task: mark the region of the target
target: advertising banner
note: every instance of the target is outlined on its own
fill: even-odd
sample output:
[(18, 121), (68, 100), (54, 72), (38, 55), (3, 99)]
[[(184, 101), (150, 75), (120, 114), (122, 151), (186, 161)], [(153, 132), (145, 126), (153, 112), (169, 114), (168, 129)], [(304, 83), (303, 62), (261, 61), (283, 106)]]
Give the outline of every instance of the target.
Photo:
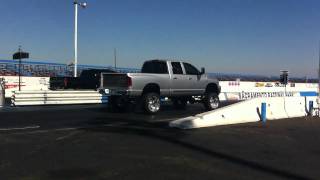
[(221, 93), (219, 97), (221, 101), (226, 100), (243, 100), (261, 97), (282, 97), (287, 96), (285, 97), (296, 96), (303, 96), (306, 94), (313, 94), (313, 95), (317, 94), (318, 89), (318, 85), (315, 83), (290, 83), (285, 86), (277, 82), (257, 82), (235, 81), (220, 81), (219, 83), (221, 87)]
[[(21, 90), (48, 90), (49, 88), (49, 77), (26, 77), (22, 76), (21, 79)], [(19, 77), (17, 76), (0, 76), (0, 78), (4, 78), (5, 82), (5, 94), (6, 98), (8, 98), (12, 96), (12, 91), (16, 91), (19, 90)]]

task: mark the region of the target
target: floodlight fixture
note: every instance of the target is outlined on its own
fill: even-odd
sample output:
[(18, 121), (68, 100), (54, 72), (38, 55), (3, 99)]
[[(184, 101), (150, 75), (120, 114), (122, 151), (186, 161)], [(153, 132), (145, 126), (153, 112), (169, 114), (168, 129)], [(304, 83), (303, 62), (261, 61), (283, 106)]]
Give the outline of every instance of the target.
[(86, 2), (82, 2), (84, 3), (79, 3), (79, 4), (82, 8), (86, 8), (87, 4)]

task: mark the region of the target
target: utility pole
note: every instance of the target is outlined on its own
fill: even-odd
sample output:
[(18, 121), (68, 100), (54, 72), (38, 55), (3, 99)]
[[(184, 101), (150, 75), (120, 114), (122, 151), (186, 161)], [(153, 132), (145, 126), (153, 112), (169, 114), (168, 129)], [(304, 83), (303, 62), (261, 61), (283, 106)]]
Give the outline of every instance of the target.
[(117, 52), (115, 47), (114, 49), (114, 68), (116, 71), (117, 67)]
[[(318, 107), (318, 111), (320, 110), (320, 40), (319, 43), (319, 60), (318, 75), (318, 96), (317, 101)], [(318, 113), (319, 117), (320, 115), (319, 111)]]

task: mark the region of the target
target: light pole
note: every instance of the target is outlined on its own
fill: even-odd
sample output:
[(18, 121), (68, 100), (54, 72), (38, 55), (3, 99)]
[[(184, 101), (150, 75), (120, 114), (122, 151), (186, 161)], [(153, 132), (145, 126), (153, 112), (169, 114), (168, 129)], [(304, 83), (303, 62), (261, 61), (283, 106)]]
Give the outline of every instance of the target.
[(320, 109), (320, 40), (319, 42), (319, 53), (318, 51), (319, 55), (318, 53), (319, 58), (318, 56), (319, 60), (318, 75), (318, 94), (317, 99), (318, 111), (318, 115), (320, 118), (320, 111), (319, 113)]
[(280, 73), (281, 71), (280, 80), (281, 84), (283, 84), (285, 88), (284, 98), (285, 96), (286, 98), (286, 87), (288, 83), (288, 77), (289, 71), (287, 70), (281, 70)]
[(77, 44), (77, 33), (78, 26), (77, 28), (78, 21), (77, 23), (78, 19), (78, 5), (82, 7), (82, 8), (86, 8), (87, 4), (86, 2), (80, 3), (76, 0), (74, 0), (75, 14), (75, 23), (74, 40), (74, 77), (77, 77), (77, 47), (78, 49)]

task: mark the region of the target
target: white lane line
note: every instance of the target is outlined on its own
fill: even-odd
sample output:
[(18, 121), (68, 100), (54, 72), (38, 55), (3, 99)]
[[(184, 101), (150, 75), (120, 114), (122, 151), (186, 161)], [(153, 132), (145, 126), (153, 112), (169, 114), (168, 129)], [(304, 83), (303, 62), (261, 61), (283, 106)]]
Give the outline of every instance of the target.
[(34, 129), (40, 128), (40, 126), (28, 126), (26, 127), (9, 128), (0, 128), (0, 131), (6, 131), (19, 130)]
[(51, 129), (41, 130), (37, 130), (25, 132), (16, 132), (12, 134), (34, 134), (43, 133), (47, 133), (57, 131), (55, 132), (62, 131), (70, 131), (82, 129), (85, 127), (73, 127), (71, 128), (65, 128)]
[[(27, 132), (23, 132), (13, 133), (16, 134), (35, 134), (42, 133), (59, 132), (69, 131), (82, 130), (86, 130), (88, 128), (93, 128), (110, 127), (126, 128), (131, 129), (136, 129), (140, 130), (145, 129), (150, 129), (146, 127), (141, 127), (137, 125), (138, 126), (126, 126), (127, 123), (120, 124), (122, 125), (116, 124), (102, 124), (98, 126), (82, 126), (78, 127), (62, 128), (53, 129), (39, 130), (31, 131)], [(153, 129), (157, 129), (161, 130), (161, 128), (151, 128)]]
[[(179, 119), (181, 118), (167, 118), (168, 119), (154, 120), (155, 121), (150, 120), (150, 122), (167, 122)], [(182, 118), (184, 117), (180, 117)]]
[[(87, 126), (69, 127), (62, 128), (50, 129), (38, 130), (26, 132), (22, 132), (14, 133), (15, 134), (30, 134), (43, 133), (47, 133), (57, 131), (55, 132), (64, 131), (68, 131), (81, 130), (85, 130), (86, 128), (90, 128), (109, 127), (125, 127), (133, 129), (148, 129), (150, 128), (143, 127), (136, 125), (137, 126), (129, 125), (131, 123), (125, 122), (117, 122), (119, 123), (107, 124), (103, 124), (91, 126)], [(27, 129), (35, 129), (41, 127), (39, 126), (32, 126), (28, 127), (20, 128), (0, 129), (0, 131), (2, 131), (18, 130)], [(175, 120), (173, 119), (165, 119), (163, 120), (154, 120), (153, 122), (161, 122), (171, 120)], [(162, 129), (160, 128), (151, 128), (154, 129)], [(149, 121), (151, 122), (153, 121)], [(130, 126), (127, 126), (128, 125)]]
[(56, 138), (56, 141), (58, 141), (66, 139), (78, 134), (82, 132), (74, 131), (76, 132), (72, 132), (64, 136), (63, 136)]

